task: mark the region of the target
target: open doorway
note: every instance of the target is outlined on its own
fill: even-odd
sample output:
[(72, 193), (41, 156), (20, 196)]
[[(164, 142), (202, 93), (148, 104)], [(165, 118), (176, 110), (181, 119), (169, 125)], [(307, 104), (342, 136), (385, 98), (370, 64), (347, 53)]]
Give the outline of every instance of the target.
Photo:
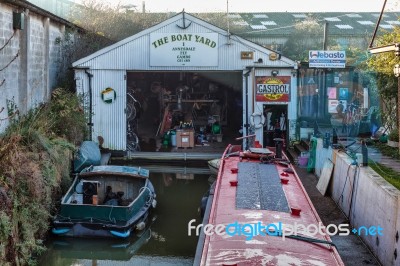
[(270, 146), (270, 147), (275, 145), (273, 139), (276, 138), (280, 138), (284, 139), (284, 147), (286, 146), (288, 133), (288, 125), (287, 121), (288, 105), (286, 104), (265, 104), (263, 107), (263, 111), (265, 118), (265, 123), (263, 131), (263, 137), (264, 141), (263, 146)]
[(193, 128), (195, 136), (212, 130), (210, 125), (218, 124), (223, 130), (224, 137), (234, 131), (238, 132), (242, 123), (242, 76), (240, 72), (141, 72), (127, 71), (127, 78), (127, 139), (132, 151), (140, 149), (131, 143), (140, 142), (141, 151), (153, 151), (155, 144), (159, 142), (169, 130), (189, 127)]

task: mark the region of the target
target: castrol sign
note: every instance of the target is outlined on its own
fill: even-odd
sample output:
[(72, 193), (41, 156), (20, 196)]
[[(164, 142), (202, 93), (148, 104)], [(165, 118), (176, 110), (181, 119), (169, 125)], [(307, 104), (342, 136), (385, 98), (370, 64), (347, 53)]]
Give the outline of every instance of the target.
[(256, 77), (256, 102), (290, 102), (290, 76), (281, 76), (279, 77)]

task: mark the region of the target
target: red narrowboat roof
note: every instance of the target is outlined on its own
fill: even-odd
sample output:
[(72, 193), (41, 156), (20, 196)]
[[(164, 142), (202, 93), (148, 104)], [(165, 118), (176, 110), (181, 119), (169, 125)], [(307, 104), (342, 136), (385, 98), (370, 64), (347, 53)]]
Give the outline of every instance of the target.
[[(273, 164), (268, 167), (275, 167), (280, 182), (276, 190), (283, 190), (282, 194), (286, 199), (285, 203), (288, 207), (288, 211), (275, 210), (263, 209), (255, 207), (250, 209), (238, 208), (238, 192), (241, 185), (248, 186), (243, 178), (251, 178), (251, 174), (244, 173), (248, 167), (249, 163), (254, 164), (254, 169), (258, 169), (261, 159), (253, 158), (245, 158), (238, 156), (225, 157), (226, 151), (222, 157), (210, 215), (208, 223), (214, 225), (223, 224), (227, 226), (236, 222), (241, 225), (248, 224), (256, 224), (260, 222), (264, 225), (272, 224), (293, 225), (297, 224), (308, 225), (318, 225), (322, 223), (296, 172), (282, 174), (284, 169), (288, 167), (283, 164)], [(302, 231), (298, 232), (302, 239), (284, 238), (273, 235), (273, 231), (269, 230), (272, 234), (259, 235), (248, 237), (244, 235), (219, 235), (215, 233), (211, 235), (206, 235), (200, 265), (332, 265), (344, 265), (335, 247), (324, 243), (317, 243), (305, 240), (312, 238), (324, 241), (331, 241), (329, 235), (317, 233), (310, 236), (309, 232)], [(263, 176), (270, 173), (262, 172), (258, 175)], [(231, 226), (231, 233), (235, 229)], [(247, 168), (242, 166), (247, 164)], [(238, 181), (238, 176), (242, 177)], [(253, 197), (249, 193), (249, 198)], [(300, 211), (300, 215), (295, 213)]]

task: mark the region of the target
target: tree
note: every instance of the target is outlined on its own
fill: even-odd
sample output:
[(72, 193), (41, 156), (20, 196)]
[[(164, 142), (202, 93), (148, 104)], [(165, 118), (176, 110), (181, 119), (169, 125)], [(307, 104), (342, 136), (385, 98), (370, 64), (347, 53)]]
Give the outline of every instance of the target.
[(119, 4), (115, 5), (111, 5), (99, 0), (83, 0), (82, 5), (76, 6), (74, 11), (70, 20), (77, 25), (87, 30), (105, 37), (114, 41), (118, 41), (135, 34), (164, 20), (168, 17), (168, 13), (142, 13), (131, 10), (126, 7)]
[(228, 30), (228, 23), (229, 25), (229, 31), (236, 34), (240, 35), (245, 28), (246, 30), (246, 27), (242, 25), (238, 24), (235, 23), (235, 19), (233, 18), (228, 17), (226, 13), (218, 12), (220, 13), (196, 13), (193, 15), (213, 25), (225, 30)]
[(323, 25), (320, 24), (317, 19), (310, 17), (295, 24), (294, 29), (284, 46), (282, 51), (285, 56), (295, 60), (304, 61), (308, 61), (308, 54), (309, 50), (321, 50), (323, 41)]
[[(395, 52), (388, 52), (384, 53), (380, 53), (370, 57), (367, 62), (368, 68), (376, 73), (378, 92), (381, 99), (382, 107), (381, 113), (383, 122), (386, 128), (393, 131), (395, 128), (399, 128), (399, 119), (397, 103), (398, 103), (398, 81), (393, 74), (393, 67), (399, 62), (399, 58), (395, 56)], [(388, 32), (376, 38), (376, 46), (392, 44), (400, 41), (400, 27), (395, 27), (392, 32)]]
[[(135, 11), (126, 6), (118, 4), (116, 5), (112, 5), (100, 0), (83, 0), (82, 5), (77, 5), (70, 19), (74, 23), (87, 30), (96, 33), (114, 41), (118, 41), (151, 27), (167, 19), (176, 13), (148, 13)], [(233, 23), (234, 19), (227, 17), (227, 13), (196, 13), (193, 15), (216, 26), (226, 30), (228, 26), (228, 19), (230, 30), (235, 32), (244, 29), (244, 27)]]

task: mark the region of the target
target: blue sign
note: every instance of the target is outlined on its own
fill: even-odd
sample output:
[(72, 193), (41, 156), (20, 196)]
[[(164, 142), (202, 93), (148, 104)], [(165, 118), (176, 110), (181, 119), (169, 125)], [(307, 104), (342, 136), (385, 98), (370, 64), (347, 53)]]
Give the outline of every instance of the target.
[(345, 68), (346, 60), (346, 55), (345, 51), (320, 51), (312, 50), (310, 51), (309, 52), (309, 67), (326, 68)]

